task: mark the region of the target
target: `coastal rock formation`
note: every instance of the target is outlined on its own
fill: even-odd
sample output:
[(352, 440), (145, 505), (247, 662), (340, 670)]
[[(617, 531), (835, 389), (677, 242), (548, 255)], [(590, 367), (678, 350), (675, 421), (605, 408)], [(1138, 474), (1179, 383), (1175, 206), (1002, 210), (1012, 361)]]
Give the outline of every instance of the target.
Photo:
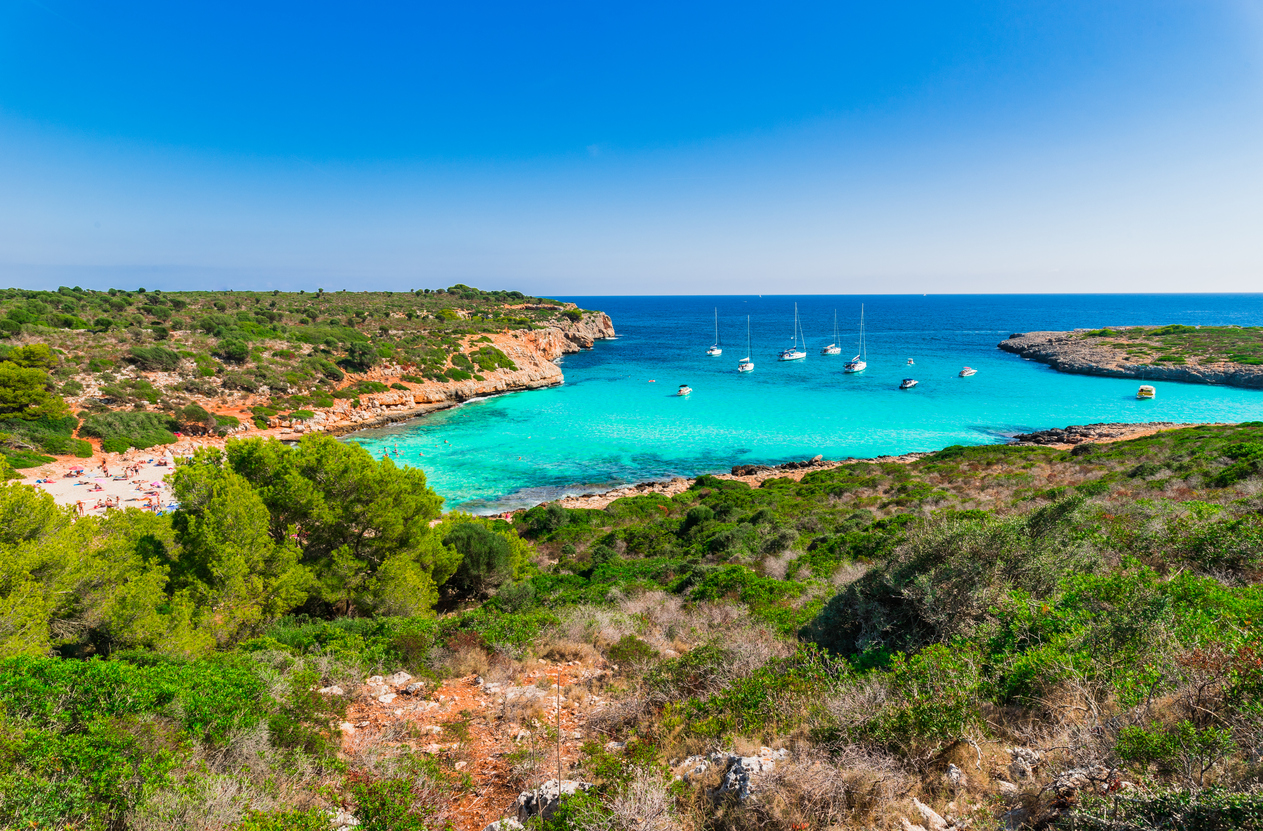
[[(529, 331), (511, 331), (488, 336), (493, 344), (514, 362), (516, 369), (499, 369), (483, 373), (483, 380), (472, 379), (458, 382), (428, 382), (408, 384), (409, 389), (362, 395), (357, 408), (347, 400), (319, 412), (305, 422), (274, 425), (289, 427), (293, 432), (281, 439), (296, 438), (307, 432), (324, 432), (336, 435), (388, 424), (450, 407), (473, 398), (560, 385), (565, 377), (555, 361), (565, 355), (592, 348), (596, 340), (616, 337), (611, 319), (603, 312), (588, 312), (578, 321), (564, 320), (555, 326)], [(365, 379), (389, 384), (398, 382), (408, 369), (398, 365), (386, 365), (366, 374)]]
[[(1135, 378), (1150, 382), (1172, 381), (1189, 383), (1214, 384), (1263, 389), (1263, 366), (1255, 366), (1226, 361), (1202, 363), (1192, 356), (1184, 364), (1152, 364), (1113, 346), (1102, 338), (1084, 337), (1089, 330), (1077, 329), (1069, 332), (1045, 331), (1013, 334), (997, 345), (999, 349), (1048, 365), (1061, 372), (1111, 377)], [(1111, 327), (1123, 334), (1129, 327)]]
[(1055, 428), (1023, 434), (1018, 434), (1012, 437), (1012, 443), (1022, 445), (1077, 445), (1083, 443), (1134, 436), (1139, 428), (1154, 431), (1189, 426), (1170, 422), (1152, 422), (1147, 424), (1115, 423), (1097, 423), (1085, 425), (1070, 425), (1063, 429)]

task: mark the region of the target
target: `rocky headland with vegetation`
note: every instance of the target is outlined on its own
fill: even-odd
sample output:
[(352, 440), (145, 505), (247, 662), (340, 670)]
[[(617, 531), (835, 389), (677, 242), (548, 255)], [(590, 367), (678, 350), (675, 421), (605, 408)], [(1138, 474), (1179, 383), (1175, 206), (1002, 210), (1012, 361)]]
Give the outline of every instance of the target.
[(1109, 327), (1058, 332), (1046, 331), (1014, 334), (997, 345), (1000, 349), (1050, 366), (1058, 371), (1099, 376), (1133, 378), (1151, 382), (1172, 381), (1257, 388), (1263, 388), (1263, 327), (1196, 327), (1176, 324), (1163, 326)]
[(476, 397), (556, 385), (565, 381), (556, 359), (616, 334), (606, 314), (516, 292), (487, 292), (459, 284), (443, 291), (389, 292), (181, 292), (62, 289), (52, 292), (11, 289), (0, 292), (0, 451), (8, 468), (37, 468), (54, 460), (175, 445), (177, 434), (215, 441), (229, 435), (265, 434), (292, 438), (315, 431), (336, 434), (405, 419)]

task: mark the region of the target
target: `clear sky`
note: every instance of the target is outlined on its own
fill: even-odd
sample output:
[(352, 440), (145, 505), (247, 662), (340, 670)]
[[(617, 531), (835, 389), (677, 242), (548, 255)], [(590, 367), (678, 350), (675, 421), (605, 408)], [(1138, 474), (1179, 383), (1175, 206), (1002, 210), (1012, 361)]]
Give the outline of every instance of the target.
[(1263, 291), (1263, 3), (1258, 0), (1130, 0), (702, 3), (274, 2), (0, 0), (0, 285), (180, 288), (414, 288), (466, 284), (550, 294)]

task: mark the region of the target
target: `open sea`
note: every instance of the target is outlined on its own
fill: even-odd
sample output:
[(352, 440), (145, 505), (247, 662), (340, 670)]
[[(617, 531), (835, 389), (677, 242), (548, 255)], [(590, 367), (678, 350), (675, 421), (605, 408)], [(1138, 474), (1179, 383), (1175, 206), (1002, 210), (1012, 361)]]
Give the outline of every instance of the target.
[[(1202, 422), (1263, 420), (1263, 391), (1161, 382), (1154, 401), (1137, 401), (1138, 381), (1064, 374), (1000, 351), (995, 344), (1016, 332), (1124, 325), (1263, 325), (1263, 294), (1081, 295), (590, 297), (562, 298), (610, 314), (619, 337), (563, 359), (564, 386), (482, 399), (413, 421), (349, 435), (375, 455), (422, 468), (448, 507), (486, 514), (532, 505), (563, 495), (606, 490), (625, 483), (727, 471), (734, 464), (786, 462), (822, 454), (827, 458), (863, 457), (938, 449), (949, 445), (1003, 442), (1014, 433), (1083, 423), (1166, 421)], [(778, 363), (776, 354), (790, 344), (795, 301), (807, 341), (806, 360)], [(861, 302), (865, 313), (868, 370), (846, 375), (841, 368), (857, 351)], [(737, 362), (746, 355), (746, 316), (750, 316), (752, 373), (737, 373)], [(836, 309), (842, 355), (822, 356), (819, 349), (831, 341)], [(723, 356), (705, 355), (714, 338), (714, 309), (718, 316)], [(918, 387), (902, 392), (897, 386), (904, 377), (918, 378)], [(687, 399), (674, 395), (683, 382), (695, 390)], [(969, 379), (956, 377), (965, 364), (979, 371)]]

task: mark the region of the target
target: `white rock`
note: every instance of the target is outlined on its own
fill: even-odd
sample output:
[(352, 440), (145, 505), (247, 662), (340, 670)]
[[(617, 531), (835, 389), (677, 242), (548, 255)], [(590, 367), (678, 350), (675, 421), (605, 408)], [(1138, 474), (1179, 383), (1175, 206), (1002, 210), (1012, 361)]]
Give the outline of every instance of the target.
[(393, 702), (397, 696), (395, 693), (389, 693), (378, 696), (377, 700), (383, 705), (387, 705)]
[(355, 734), (356, 730), (355, 726), (348, 722), (343, 722), (340, 726), (341, 732), (349, 736)]
[(524, 826), (515, 818), (510, 817), (495, 821), (486, 826), (482, 831), (524, 831)]
[(402, 687), (408, 684), (414, 678), (410, 674), (401, 670), (385, 678), (384, 683), (394, 687)]
[(328, 687), (319, 689), (318, 692), (323, 695), (338, 696), (342, 696), (346, 694), (343, 688), (337, 685), (333, 685)]

